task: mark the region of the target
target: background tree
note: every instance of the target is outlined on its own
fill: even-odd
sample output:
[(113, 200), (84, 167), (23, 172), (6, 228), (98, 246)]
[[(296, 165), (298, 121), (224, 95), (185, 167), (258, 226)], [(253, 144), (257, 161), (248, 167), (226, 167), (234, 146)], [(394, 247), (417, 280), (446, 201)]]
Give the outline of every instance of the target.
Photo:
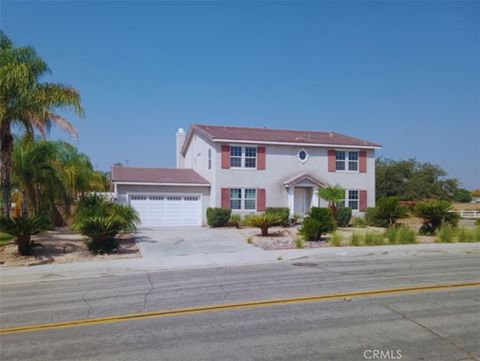
[(334, 218), (335, 220), (337, 217), (337, 203), (344, 199), (345, 199), (345, 189), (338, 185), (328, 186), (322, 187), (318, 189), (318, 196), (328, 202)]
[(12, 130), (14, 126), (23, 134), (32, 138), (36, 130), (44, 137), (52, 125), (56, 125), (76, 137), (76, 130), (70, 122), (54, 111), (59, 108), (66, 108), (83, 117), (83, 112), (78, 91), (71, 87), (60, 83), (41, 82), (40, 78), (50, 72), (47, 65), (37, 54), (31, 46), (16, 47), (4, 33), (0, 31), (0, 152), (3, 211), (4, 216), (9, 217), (11, 182), (12, 157), (14, 142)]
[(390, 196), (397, 196), (401, 200), (412, 200), (435, 199), (453, 200), (455, 195), (459, 188), (459, 180), (445, 178), (447, 174), (441, 167), (428, 163), (422, 163), (413, 159), (396, 161), (389, 159), (376, 159), (376, 195), (378, 199)]

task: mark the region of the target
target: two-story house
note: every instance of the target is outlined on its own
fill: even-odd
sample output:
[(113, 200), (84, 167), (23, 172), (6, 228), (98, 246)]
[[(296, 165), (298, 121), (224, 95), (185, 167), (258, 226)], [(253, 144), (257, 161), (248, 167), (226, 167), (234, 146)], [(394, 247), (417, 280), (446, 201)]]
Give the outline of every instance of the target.
[(352, 208), (354, 214), (362, 214), (367, 208), (375, 205), (375, 152), (380, 146), (371, 142), (332, 132), (307, 131), (203, 125), (193, 124), (186, 135), (182, 128), (177, 133), (176, 146), (177, 168), (139, 168), (113, 166), (112, 171), (112, 180), (118, 202), (131, 204), (138, 211), (143, 226), (194, 226), (206, 224), (206, 207), (230, 207), (233, 212), (241, 214), (264, 211), (268, 207), (289, 207), (291, 214), (303, 215), (313, 206), (327, 206), (326, 202), (318, 197), (317, 188), (338, 183), (345, 189), (344, 205)]

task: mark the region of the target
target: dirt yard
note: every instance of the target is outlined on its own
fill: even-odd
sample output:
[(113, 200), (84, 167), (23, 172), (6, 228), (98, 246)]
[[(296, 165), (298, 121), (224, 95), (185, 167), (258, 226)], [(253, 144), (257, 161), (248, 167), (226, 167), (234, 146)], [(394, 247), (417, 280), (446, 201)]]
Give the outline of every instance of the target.
[(17, 251), (17, 246), (12, 242), (6, 245), (0, 246), (0, 265), (7, 266), (32, 266), (41, 264), (58, 263), (65, 263), (117, 259), (142, 257), (131, 235), (123, 235), (118, 237), (120, 248), (110, 254), (100, 255), (92, 255), (88, 250), (85, 244), (85, 237), (70, 231), (66, 228), (60, 228), (54, 231), (49, 231), (45, 235), (32, 237), (35, 242), (39, 243), (39, 246), (34, 248), (34, 254), (31, 256), (20, 256)]

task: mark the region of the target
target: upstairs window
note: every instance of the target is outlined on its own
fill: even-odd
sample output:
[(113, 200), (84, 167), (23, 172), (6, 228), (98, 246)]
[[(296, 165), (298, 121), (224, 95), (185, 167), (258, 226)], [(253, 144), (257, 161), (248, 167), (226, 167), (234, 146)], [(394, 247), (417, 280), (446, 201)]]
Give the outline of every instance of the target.
[(211, 169), (212, 163), (212, 153), (211, 149), (208, 149), (208, 169)]
[(245, 167), (248, 168), (256, 168), (256, 164), (257, 148), (255, 147), (245, 147)]
[(253, 147), (231, 146), (230, 149), (230, 167), (235, 168), (252, 168), (256, 169), (257, 165), (257, 148)]
[(238, 146), (231, 146), (230, 151), (230, 166), (233, 167), (242, 167), (242, 147)]
[(336, 170), (339, 171), (358, 171), (358, 166), (359, 156), (358, 151), (336, 151)]

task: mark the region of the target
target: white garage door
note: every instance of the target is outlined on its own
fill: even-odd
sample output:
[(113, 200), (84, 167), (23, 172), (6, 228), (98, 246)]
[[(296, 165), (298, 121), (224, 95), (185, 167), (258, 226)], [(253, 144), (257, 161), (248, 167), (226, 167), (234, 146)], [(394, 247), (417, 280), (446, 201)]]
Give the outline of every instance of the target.
[(138, 212), (141, 222), (140, 226), (201, 226), (202, 222), (202, 208), (200, 196), (184, 195), (130, 195), (130, 205)]

